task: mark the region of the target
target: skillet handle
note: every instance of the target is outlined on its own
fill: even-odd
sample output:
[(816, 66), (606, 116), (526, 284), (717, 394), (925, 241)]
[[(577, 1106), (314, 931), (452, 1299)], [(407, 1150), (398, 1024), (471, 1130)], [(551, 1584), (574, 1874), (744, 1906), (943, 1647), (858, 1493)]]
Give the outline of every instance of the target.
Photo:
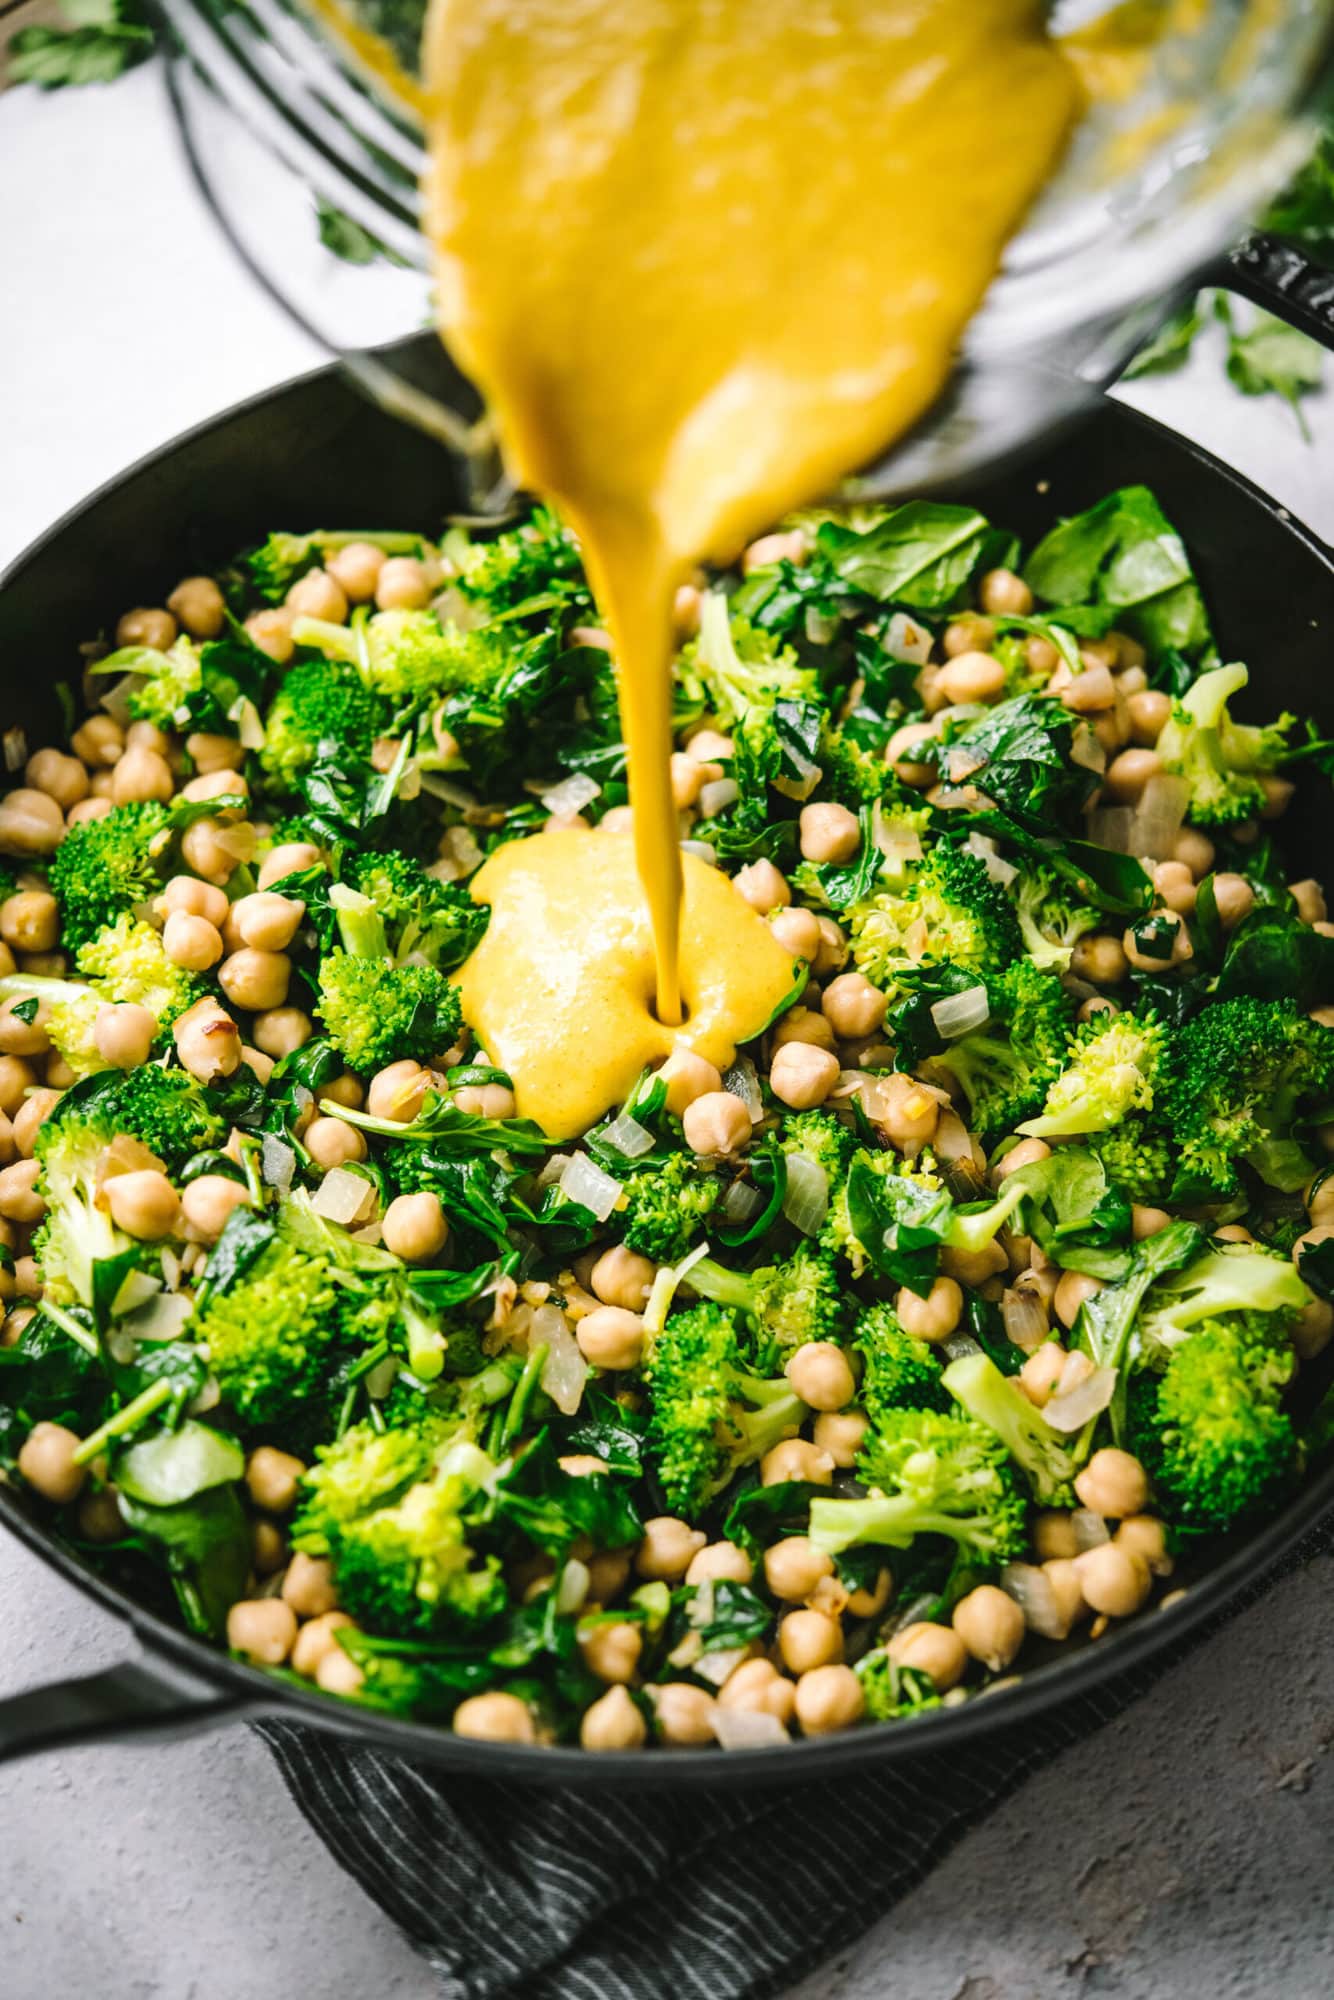
[(149, 1737), (180, 1736), (242, 1720), (260, 1712), (260, 1705), (248, 1698), (227, 1691), (158, 1657), (127, 1660), (89, 1676), (28, 1689), (0, 1700), (0, 1763), (48, 1750)]
[(1312, 261), (1294, 243), (1258, 232), (1233, 249), (1206, 277), (1206, 281), (1237, 293), (1334, 351), (1334, 271)]

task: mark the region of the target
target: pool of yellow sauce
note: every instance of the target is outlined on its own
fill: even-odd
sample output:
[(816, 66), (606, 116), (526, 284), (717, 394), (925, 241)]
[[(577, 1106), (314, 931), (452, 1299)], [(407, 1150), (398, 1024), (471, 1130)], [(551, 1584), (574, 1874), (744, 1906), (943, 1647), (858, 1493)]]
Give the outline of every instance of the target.
[(550, 831), (501, 847), (484, 865), (472, 883), (474, 896), (492, 907), (488, 930), (459, 975), (464, 1011), (493, 1061), (512, 1074), (519, 1115), (533, 1118), (556, 1140), (585, 1131), (611, 1104), (622, 1102), (642, 1070), (660, 1063), (681, 1043), (724, 1068), (740, 1043), (756, 1037), (792, 992), (797, 968), (766, 925), (723, 874), (690, 855), (684, 856), (680, 962), (685, 1024), (673, 1027), (655, 1018), (655, 946), (631, 843), (622, 834), (575, 830)]
[[(605, 844), (563, 840), (533, 864), (504, 849), (478, 882), (493, 911), (490, 933), (463, 976), (465, 1014), (494, 1058), (513, 1070), (521, 1107), (556, 1135), (605, 1110), (708, 979), (719, 1046), (756, 1032), (773, 952), (727, 884), (683, 863), (669, 777), (673, 591), (700, 558), (724, 559), (786, 510), (825, 492), (910, 426), (942, 387), (957, 339), (995, 272), (1005, 243), (1059, 157), (1079, 101), (1074, 72), (1046, 36), (1037, 0), (432, 0), (422, 51), (430, 163), (426, 194), (444, 337), (488, 397), (513, 474), (556, 502), (581, 539), (592, 584), (613, 639), (628, 755), (637, 879), (626, 854), (604, 872)], [(580, 993), (585, 1007), (548, 1005), (536, 1037), (526, 984), (540, 961), (548, 1000)], [(510, 914), (518, 899), (549, 931), (542, 951)], [(691, 896), (730, 915), (691, 937)], [(636, 940), (598, 950), (599, 979), (589, 988), (588, 939)]]

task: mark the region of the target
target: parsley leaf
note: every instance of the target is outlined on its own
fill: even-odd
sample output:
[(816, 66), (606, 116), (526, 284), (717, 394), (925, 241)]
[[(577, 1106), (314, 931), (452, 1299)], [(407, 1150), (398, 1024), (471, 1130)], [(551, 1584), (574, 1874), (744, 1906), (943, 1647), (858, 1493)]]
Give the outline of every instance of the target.
[(14, 83), (31, 83), (45, 90), (113, 80), (151, 54), (155, 37), (134, 0), (63, 0), (62, 13), (71, 25), (63, 28), (36, 25), (18, 31), (9, 46), (9, 76)]

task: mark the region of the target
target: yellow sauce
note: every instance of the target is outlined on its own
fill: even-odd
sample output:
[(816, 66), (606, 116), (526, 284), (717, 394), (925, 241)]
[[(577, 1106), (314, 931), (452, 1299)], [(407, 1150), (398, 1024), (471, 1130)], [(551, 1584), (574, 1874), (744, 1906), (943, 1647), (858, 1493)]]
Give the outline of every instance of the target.
[(655, 949), (631, 843), (620, 834), (563, 829), (500, 847), (473, 879), (473, 895), (493, 908), (488, 930), (459, 975), (464, 1011), (491, 1060), (512, 1074), (519, 1115), (534, 1119), (554, 1140), (576, 1136), (627, 1094), (641, 1071), (664, 1060), (680, 1044), (724, 1068), (740, 1043), (756, 1037), (792, 992), (798, 967), (725, 875), (686, 854), (681, 919), (681, 989), (687, 1021), (676, 1029), (654, 1017)]
[[(640, 939), (646, 905), (656, 946), (655, 977), (646, 990), (639, 941), (630, 957), (599, 947), (598, 1023), (554, 1007), (508, 1051), (500, 1037), (528, 1016), (527, 967), (552, 960), (530, 937), (522, 976), (512, 955), (522, 943), (506, 902), (538, 879), (506, 850), (478, 886), (494, 907), (490, 934), (464, 975), (465, 1014), (539, 1123), (564, 1135), (608, 1106), (700, 987), (702, 932), (678, 951), (682, 882), (678, 819), (668, 779), (672, 594), (699, 558), (723, 559), (788, 508), (821, 494), (912, 425), (946, 380), (956, 340), (992, 278), (1005, 243), (1061, 153), (1079, 98), (1073, 71), (1045, 35), (1037, 0), (471, 0), (433, 0), (422, 50), (431, 163), (426, 193), (444, 336), (488, 398), (514, 475), (555, 500), (579, 536), (617, 660), (639, 878), (619, 866), (616, 908), (587, 843), (565, 842), (542, 867), (544, 922), (560, 903), (567, 969), (550, 971), (550, 992), (582, 990), (582, 962), (598, 926)], [(733, 923), (709, 932), (720, 1004), (736, 1009), (715, 1031), (728, 1046), (754, 1031), (766, 1008), (749, 1007), (742, 953), (764, 943), (725, 894)], [(569, 855), (570, 891), (555, 895), (558, 856)]]

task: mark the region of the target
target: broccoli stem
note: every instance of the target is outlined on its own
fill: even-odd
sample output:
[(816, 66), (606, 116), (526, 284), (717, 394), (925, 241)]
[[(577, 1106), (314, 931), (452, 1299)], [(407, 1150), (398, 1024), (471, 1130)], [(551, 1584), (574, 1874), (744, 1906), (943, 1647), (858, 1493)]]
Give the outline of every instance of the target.
[(971, 1518), (923, 1509), (917, 1501), (906, 1495), (871, 1495), (861, 1499), (813, 1499), (810, 1510), (810, 1539), (818, 1549), (834, 1556), (855, 1545), (872, 1544), (906, 1549), (919, 1535), (939, 1534), (965, 1544), (987, 1526), (984, 1517)]
[(529, 1407), (536, 1392), (549, 1354), (549, 1346), (543, 1344), (528, 1355), (504, 1417), (499, 1436), (500, 1453), (506, 1452), (518, 1436), (526, 1419)]
[(980, 1210), (958, 1209), (952, 1215), (943, 1241), (948, 1248), (976, 1252), (990, 1244), (1009, 1216), (1024, 1199), (1026, 1190), (1021, 1186), (1010, 1185), (995, 1202)]
[(387, 959), (391, 958), (383, 919), (372, 899), (342, 884), (336, 884), (330, 892), (330, 902), (336, 912), (341, 944), (351, 957)]
[(95, 1335), (83, 1326), (69, 1313), (48, 1297), (44, 1297), (40, 1308), (42, 1315), (51, 1320), (96, 1359), (100, 1356), (99, 1345)]
[(87, 1436), (72, 1455), (72, 1462), (77, 1465), (85, 1465), (91, 1462), (108, 1443), (137, 1429), (173, 1396), (173, 1387), (169, 1379), (161, 1376)]
[(695, 1291), (714, 1302), (748, 1314), (753, 1311), (754, 1295), (750, 1279), (744, 1274), (728, 1269), (707, 1256), (692, 1262), (688, 1274), (688, 1282)]

